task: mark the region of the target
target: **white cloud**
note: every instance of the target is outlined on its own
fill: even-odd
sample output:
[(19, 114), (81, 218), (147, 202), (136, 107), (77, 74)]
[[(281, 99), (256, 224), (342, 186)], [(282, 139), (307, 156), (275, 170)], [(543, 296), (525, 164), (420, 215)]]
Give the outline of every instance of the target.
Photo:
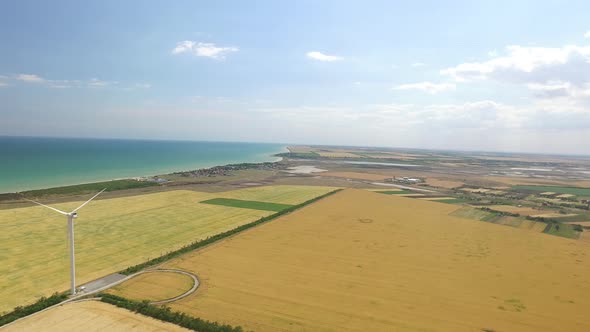
[(91, 88), (114, 87), (127, 90), (134, 89), (147, 89), (153, 87), (148, 83), (135, 83), (121, 84), (116, 81), (108, 81), (95, 78), (88, 80), (63, 80), (47, 79), (35, 74), (17, 74), (19, 75), (7, 76), (0, 75), (0, 86), (6, 86), (10, 85), (9, 83), (16, 81), (21, 81), (29, 83), (36, 83), (45, 87), (58, 89), (75, 88)]
[(456, 90), (456, 85), (452, 83), (438, 83), (440, 84), (429, 82), (419, 82), (421, 83), (405, 84), (399, 85), (393, 88), (393, 90), (418, 90), (426, 92), (432, 94), (437, 94), (437, 93), (449, 90)]
[(213, 58), (214, 59), (224, 59), (227, 54), (233, 52), (239, 51), (239, 48), (235, 47), (219, 47), (212, 43), (206, 43), (191, 41), (186, 40), (178, 43), (177, 45), (172, 51), (173, 54), (187, 53), (191, 53), (196, 56)]
[(535, 93), (535, 96), (542, 98), (552, 98), (570, 96), (571, 94), (572, 85), (568, 82), (556, 81), (552, 81), (545, 83), (530, 83), (526, 86)]
[(14, 78), (17, 80), (34, 83), (41, 83), (45, 81), (43, 78), (37, 75), (33, 74), (19, 74)]
[(582, 46), (570, 45), (558, 48), (542, 47), (527, 47), (515, 45), (507, 47), (507, 55), (498, 57), (484, 62), (463, 63), (457, 66), (441, 70), (441, 74), (449, 76), (458, 81), (467, 81), (492, 79), (504, 82), (517, 83), (544, 83), (550, 81), (563, 81), (575, 84), (581, 84), (587, 81), (590, 76), (590, 46)]
[(173, 54), (177, 54), (187, 52), (191, 52), (193, 47), (196, 43), (193, 41), (183, 41), (178, 43), (177, 44), (177, 45), (172, 51)]
[(416, 63), (412, 63), (411, 66), (414, 67), (421, 67), (426, 66), (426, 64), (422, 62), (414, 62)]
[(329, 55), (327, 55), (317, 51), (311, 51), (306, 54), (307, 58), (308, 57), (315, 60), (329, 62), (342, 60), (343, 58), (339, 56)]
[(88, 84), (88, 86), (93, 87), (104, 87), (108, 86), (119, 83), (117, 82), (104, 81), (97, 78), (92, 78)]
[[(590, 100), (590, 82), (582, 85), (575, 85), (568, 82), (558, 81), (550, 81), (546, 83), (531, 83), (526, 86), (532, 91), (536, 97), (546, 99), (560, 98), (565, 99), (563, 98), (569, 99), (570, 102), (575, 103), (583, 103)], [(561, 101), (563, 104), (564, 100)]]
[(590, 30), (586, 32), (584, 36), (586, 38), (590, 38)]

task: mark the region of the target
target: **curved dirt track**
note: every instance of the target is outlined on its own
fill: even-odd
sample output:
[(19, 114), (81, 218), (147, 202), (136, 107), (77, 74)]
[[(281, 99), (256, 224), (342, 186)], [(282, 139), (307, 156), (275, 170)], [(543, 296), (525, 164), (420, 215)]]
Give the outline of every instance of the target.
[[(199, 281), (196, 275), (190, 272), (174, 269), (158, 269), (154, 270), (141, 271), (145, 273), (165, 272), (182, 274), (191, 277), (193, 280), (193, 287), (184, 293), (169, 299), (162, 300), (158, 301), (151, 301), (150, 304), (163, 304), (173, 302), (183, 298), (194, 293), (197, 289), (199, 285)], [(132, 276), (136, 276), (143, 273), (137, 273)]]
[(120, 284), (142, 274), (158, 272), (166, 272), (183, 274), (192, 278), (194, 282), (192, 288), (186, 292), (182, 294), (172, 298), (159, 301), (153, 301), (149, 304), (163, 304), (173, 302), (183, 298), (195, 292), (199, 285), (198, 277), (194, 274), (183, 270), (173, 269), (151, 269), (138, 272), (128, 276), (125, 278), (90, 292), (76, 295), (62, 302), (46, 308), (42, 310), (16, 320), (0, 327), (0, 330), (14, 324), (19, 321), (23, 320), (62, 305), (73, 302), (86, 300), (84, 298), (90, 295), (95, 294)]

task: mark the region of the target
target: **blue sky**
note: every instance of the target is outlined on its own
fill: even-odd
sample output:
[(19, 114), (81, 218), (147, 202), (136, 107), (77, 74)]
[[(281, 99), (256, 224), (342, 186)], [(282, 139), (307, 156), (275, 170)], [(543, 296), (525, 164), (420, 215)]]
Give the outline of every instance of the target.
[(251, 141), (314, 144), (357, 145), (507, 151), (548, 152), (590, 154), (590, 86), (590, 3), (584, 1), (444, 1), (343, 1), (4, 1), (0, 6), (0, 135), (62, 136)]

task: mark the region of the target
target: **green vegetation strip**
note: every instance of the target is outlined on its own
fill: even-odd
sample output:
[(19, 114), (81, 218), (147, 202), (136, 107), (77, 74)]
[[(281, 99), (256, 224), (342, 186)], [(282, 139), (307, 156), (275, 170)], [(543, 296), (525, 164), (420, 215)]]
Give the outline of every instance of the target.
[(342, 189), (339, 189), (317, 197), (298, 205), (292, 206), (269, 216), (263, 217), (253, 222), (239, 226), (231, 230), (209, 237), (205, 239), (196, 241), (177, 250), (173, 251), (151, 260), (128, 268), (120, 272), (121, 274), (129, 275), (151, 266), (157, 265), (186, 253), (213, 243), (246, 230), (277, 218), (283, 215), (287, 214), (335, 193)]
[(292, 205), (275, 203), (255, 201), (251, 201), (235, 199), (225, 198), (216, 198), (199, 202), (202, 203), (216, 205), (226, 206), (231, 207), (251, 209), (277, 212), (293, 207)]
[(545, 228), (544, 233), (563, 237), (573, 239), (578, 239), (580, 235), (580, 231), (576, 230), (576, 229), (573, 225), (557, 223), (551, 223)]
[(533, 192), (553, 192), (561, 194), (570, 194), (580, 196), (590, 196), (590, 188), (565, 187), (555, 186), (547, 186), (525, 185), (517, 185), (512, 187), (512, 190), (516, 191)]
[(243, 330), (240, 326), (234, 327), (227, 325), (221, 325), (217, 322), (213, 322), (190, 316), (181, 312), (173, 311), (168, 307), (166, 307), (151, 305), (146, 301), (140, 302), (131, 300), (111, 294), (103, 293), (101, 295), (101, 301), (110, 304), (166, 322), (172, 323), (191, 330), (202, 332), (242, 332)]
[(454, 198), (450, 199), (434, 200), (433, 201), (433, 202), (437, 202), (451, 204), (459, 204), (464, 203), (471, 202), (471, 200), (459, 198)]
[(106, 188), (106, 191), (116, 191), (120, 190), (158, 186), (157, 183), (145, 181), (129, 180), (123, 179), (125, 180), (117, 180), (68, 186), (45, 189), (25, 191), (18, 194), (14, 193), (6, 194), (0, 194), (0, 201), (7, 200), (19, 199), (23, 197), (28, 198), (34, 198), (51, 195), (76, 195), (81, 194), (94, 193), (103, 189)]
[(408, 190), (402, 189), (404, 190), (394, 191), (378, 191), (378, 193), (390, 195), (398, 195), (411, 194), (415, 194), (415, 192)]
[(22, 306), (16, 307), (13, 311), (6, 314), (0, 316), (0, 326), (2, 326), (12, 322), (18, 319), (32, 314), (64, 301), (68, 297), (67, 293), (60, 294), (56, 293), (49, 297), (43, 297), (34, 303), (26, 306)]

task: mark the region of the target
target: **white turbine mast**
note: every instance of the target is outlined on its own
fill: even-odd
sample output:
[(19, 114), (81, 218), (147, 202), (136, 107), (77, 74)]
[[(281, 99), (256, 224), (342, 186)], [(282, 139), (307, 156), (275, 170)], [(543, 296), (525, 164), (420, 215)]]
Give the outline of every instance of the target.
[(70, 246), (69, 250), (70, 252), (71, 288), (71, 294), (76, 295), (75, 268), (74, 240), (73, 219), (77, 218), (77, 211), (83, 207), (107, 189), (105, 188), (99, 192), (91, 198), (75, 209), (68, 213), (32, 200), (23, 198), (28, 201), (50, 209), (63, 215), (67, 216), (68, 237)]

